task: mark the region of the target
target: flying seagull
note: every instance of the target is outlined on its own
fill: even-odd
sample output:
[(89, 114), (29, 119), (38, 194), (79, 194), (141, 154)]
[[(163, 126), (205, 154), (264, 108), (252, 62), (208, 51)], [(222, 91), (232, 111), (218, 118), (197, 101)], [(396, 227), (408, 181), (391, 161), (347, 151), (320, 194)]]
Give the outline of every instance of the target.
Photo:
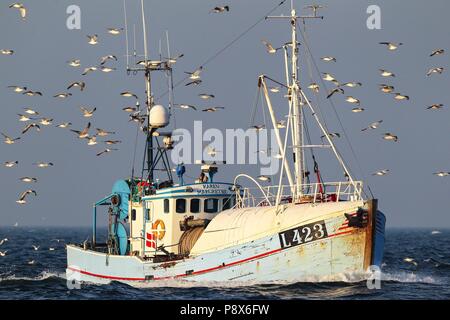
[(73, 95), (70, 93), (59, 93), (53, 96), (55, 98), (65, 99)]
[(19, 199), (15, 201), (19, 204), (26, 204), (26, 202), (25, 197), (26, 199), (27, 195), (32, 194), (35, 196), (37, 196), (37, 194), (35, 190), (29, 189), (20, 194)]
[(34, 128), (38, 131), (40, 131), (40, 126), (36, 123), (31, 123), (24, 127), (23, 131), (22, 129), (22, 134), (24, 134), (30, 130), (30, 129)]
[(104, 130), (100, 128), (96, 128), (97, 133), (95, 134), (102, 137), (103, 137), (107, 136), (111, 134), (115, 134), (115, 132), (111, 132)]
[(8, 49), (0, 49), (0, 53), (4, 55), (12, 55), (14, 54), (14, 50)]
[(10, 144), (10, 145), (15, 143), (17, 141), (21, 139), (20, 137), (16, 138), (12, 138), (8, 136), (3, 133), (0, 133), (4, 138), (4, 143), (6, 144)]
[(42, 92), (29, 90), (27, 91), (26, 91), (22, 93), (23, 95), (32, 96), (43, 96)]
[(81, 92), (82, 91), (84, 90), (86, 85), (85, 82), (79, 81), (75, 82), (72, 82), (67, 88), (67, 90), (69, 90), (73, 88), (79, 88)]
[(441, 74), (443, 73), (444, 69), (443, 67), (435, 67), (437, 68), (432, 68), (428, 70), (427, 75), (428, 76), (429, 76), (436, 73)]
[(39, 113), (30, 108), (24, 108), (24, 109), (27, 114), (34, 115), (39, 115)]
[(101, 156), (103, 154), (108, 153), (113, 151), (117, 151), (119, 149), (108, 148), (104, 150), (98, 153), (97, 152), (97, 156)]
[(403, 43), (399, 43), (385, 42), (381, 42), (378, 44), (386, 45), (388, 50), (393, 51), (397, 50), (399, 46), (403, 45)]
[(385, 133), (383, 137), (384, 140), (392, 141), (397, 142), (398, 140), (398, 136), (395, 135), (391, 133)]
[(395, 74), (387, 70), (383, 69), (379, 69), (380, 73), (382, 77), (395, 77)]
[(187, 74), (188, 74), (190, 79), (192, 80), (196, 80), (200, 79), (200, 74), (203, 70), (203, 68), (201, 65), (198, 69), (193, 72), (183, 72)]
[(226, 6), (218, 6), (212, 9), (210, 12), (217, 13), (229, 12), (230, 9), (228, 5), (224, 5)]
[(215, 98), (215, 96), (211, 94), (202, 93), (198, 95), (201, 99), (207, 100), (210, 99)]
[(383, 176), (387, 174), (390, 170), (388, 169), (382, 169), (384, 170), (380, 170), (371, 174), (374, 176)]
[(430, 55), (430, 57), (437, 56), (435, 55), (440, 55), (445, 53), (445, 50), (443, 49), (435, 49), (437, 50), (433, 50), (433, 51)]
[(103, 65), (109, 60), (113, 60), (116, 61), (118, 60), (116, 56), (114, 55), (108, 55), (101, 57), (101, 59), (100, 64)]
[(10, 5), (9, 4), (9, 8), (11, 8), (18, 9), (22, 20), (24, 20), (26, 19), (27, 11), (26, 7), (21, 3), (14, 3)]
[(96, 107), (95, 106), (92, 110), (88, 110), (88, 109), (84, 107), (80, 107), (81, 111), (83, 112), (83, 116), (87, 118), (92, 117), (95, 111), (96, 111)]
[(61, 128), (69, 128), (67, 127), (71, 126), (72, 123), (68, 122), (64, 122), (58, 125), (56, 125), (56, 127)]
[(410, 99), (409, 96), (400, 94), (401, 93), (393, 93), (394, 97), (394, 99), (399, 100), (408, 100)]
[(183, 55), (185, 54), (180, 54), (174, 57), (169, 57), (164, 59), (166, 59), (168, 64), (175, 64), (178, 60), (179, 59), (185, 56)]
[(174, 105), (182, 109), (191, 109), (197, 111), (197, 108), (195, 106), (187, 104), (178, 104)]
[(85, 128), (83, 130), (79, 131), (71, 129), (71, 131), (77, 134), (78, 136), (78, 138), (83, 139), (87, 137), (88, 137), (88, 133), (91, 125), (90, 121)]
[(46, 118), (42, 118), (39, 123), (45, 126), (51, 125), (53, 120), (54, 119)]
[(89, 67), (85, 68), (82, 74), (83, 76), (88, 74), (89, 73), (97, 70), (97, 67), (91, 66), (93, 67)]
[(365, 131), (370, 129), (373, 130), (378, 128), (379, 126), (383, 121), (384, 120), (381, 120), (374, 122), (370, 124), (370, 125), (365, 128), (364, 128), (360, 131)]
[(8, 86), (8, 88), (12, 88), (14, 92), (19, 93), (25, 92), (27, 89), (27, 87), (25, 87), (10, 85), (12, 86)]
[(35, 182), (33, 183), (37, 182), (37, 178), (31, 177), (23, 177), (19, 179), (20, 181), (28, 183)]
[(328, 99), (332, 97), (335, 93), (339, 93), (343, 94), (345, 93), (343, 89), (341, 88), (336, 88), (334, 89), (328, 94), (326, 98)]
[(123, 142), (119, 140), (107, 140), (103, 142), (108, 145), (113, 145), (118, 144)]
[(428, 109), (434, 110), (438, 110), (444, 107), (444, 105), (442, 104), (434, 104), (430, 106), (426, 108), (426, 109), (430, 110)]
[(35, 165), (39, 168), (47, 168), (54, 165), (53, 163), (49, 162), (36, 162), (38, 163), (33, 163), (33, 165)]
[(277, 48), (274, 48), (273, 45), (266, 40), (262, 39), (261, 41), (266, 47), (267, 52), (270, 54), (275, 54), (280, 48), (281, 50), (281, 47)]
[(357, 108), (353, 108), (352, 111), (354, 113), (359, 113), (364, 111), (366, 109), (359, 107), (355, 107)]
[(121, 28), (109, 28), (107, 29), (109, 34), (114, 35), (118, 35), (125, 29)]
[(308, 87), (308, 88), (317, 93), (319, 93), (320, 89), (319, 85), (316, 83), (311, 83)]
[(445, 177), (450, 176), (450, 172), (445, 172), (442, 171), (434, 173), (434, 175), (438, 176), (439, 177)]
[(210, 108), (205, 108), (201, 111), (206, 112), (215, 112), (219, 110), (220, 109), (226, 109), (223, 107), (208, 107)]
[(6, 161), (5, 163), (4, 161), (4, 166), (8, 168), (11, 168), (17, 165), (18, 163), (18, 161)]
[(79, 59), (74, 59), (66, 62), (70, 65), (68, 66), (77, 67), (81, 66), (81, 60)]
[(394, 90), (395, 89), (394, 86), (384, 84), (380, 84), (379, 86), (380, 90), (384, 93), (392, 93)]
[(358, 87), (362, 86), (362, 83), (358, 82), (346, 82), (348, 83), (344, 83), (339, 86), (344, 86), (352, 88)]
[(88, 39), (89, 39), (88, 43), (92, 45), (94, 45), (98, 44), (98, 35), (96, 34), (92, 35), (87, 35)]
[(331, 74), (327, 73), (322, 73), (323, 75), (322, 79), (326, 81), (332, 81), (336, 80)]
[(202, 82), (202, 80), (198, 79), (196, 80), (194, 80), (187, 83), (186, 82), (185, 86), (195, 85), (194, 86), (200, 85)]
[(348, 103), (360, 105), (360, 100), (351, 96), (348, 96), (345, 101), (350, 102)]
[(335, 58), (330, 56), (327, 56), (323, 57), (320, 59), (326, 62), (335, 62), (338, 60)]
[(124, 91), (126, 92), (122, 92), (120, 95), (124, 97), (135, 97), (133, 98), (138, 99), (138, 96), (135, 94), (128, 91)]

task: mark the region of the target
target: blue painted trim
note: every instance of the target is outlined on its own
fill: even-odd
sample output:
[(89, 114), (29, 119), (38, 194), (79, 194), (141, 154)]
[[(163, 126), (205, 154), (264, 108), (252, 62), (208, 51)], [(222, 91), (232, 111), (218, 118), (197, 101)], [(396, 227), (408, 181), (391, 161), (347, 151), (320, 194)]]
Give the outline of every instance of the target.
[(385, 241), (385, 227), (386, 219), (385, 215), (381, 212), (377, 210), (375, 220), (375, 231), (373, 239), (372, 265), (377, 265), (375, 266), (381, 267), (382, 262), (383, 258)]

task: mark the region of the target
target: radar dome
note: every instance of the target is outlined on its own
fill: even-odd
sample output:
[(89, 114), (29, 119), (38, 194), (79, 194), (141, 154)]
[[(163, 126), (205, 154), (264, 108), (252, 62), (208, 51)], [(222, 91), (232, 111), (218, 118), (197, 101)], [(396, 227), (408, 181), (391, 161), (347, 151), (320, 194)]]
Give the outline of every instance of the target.
[(167, 109), (164, 106), (160, 105), (155, 105), (151, 108), (150, 113), (150, 123), (151, 127), (156, 128), (161, 128), (167, 126), (169, 123), (169, 113)]

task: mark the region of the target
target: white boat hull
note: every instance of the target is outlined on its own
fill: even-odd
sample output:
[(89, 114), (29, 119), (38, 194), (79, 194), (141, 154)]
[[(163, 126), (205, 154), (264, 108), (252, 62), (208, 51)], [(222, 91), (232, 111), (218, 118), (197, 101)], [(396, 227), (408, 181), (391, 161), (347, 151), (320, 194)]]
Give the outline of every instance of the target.
[[(87, 250), (75, 245), (68, 245), (67, 250), (68, 259), (67, 276), (68, 280), (84, 281), (98, 283), (107, 283), (111, 281), (118, 281), (134, 285), (160, 280), (179, 279), (190, 281), (237, 281), (261, 282), (284, 281), (340, 281), (348, 279), (348, 275), (364, 275), (371, 264), (381, 264), (384, 241), (384, 216), (380, 211), (369, 212), (369, 224), (364, 227), (348, 227), (348, 221), (341, 213), (331, 212), (317, 217), (312, 221), (304, 221), (299, 213), (298, 221), (291, 223), (294, 227), (287, 233), (282, 229), (254, 240), (199, 254), (182, 259), (155, 263), (151, 260), (144, 260), (136, 256), (109, 255), (91, 250)], [(315, 225), (322, 224), (326, 227), (325, 234), (317, 233), (309, 238), (304, 236), (301, 240), (292, 237), (292, 230), (298, 227), (310, 226), (313, 232), (321, 229)]]

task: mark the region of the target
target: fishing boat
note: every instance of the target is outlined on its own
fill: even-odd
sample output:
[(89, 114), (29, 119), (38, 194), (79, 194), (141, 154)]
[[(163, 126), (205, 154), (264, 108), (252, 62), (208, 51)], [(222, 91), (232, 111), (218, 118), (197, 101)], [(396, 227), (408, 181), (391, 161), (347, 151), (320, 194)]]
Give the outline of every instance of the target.
[[(331, 135), (321, 121), (315, 107), (302, 89), (299, 79), (298, 20), (320, 18), (315, 10), (311, 16), (299, 16), (292, 5), (290, 15), (266, 18), (288, 20), (292, 39), (283, 46), (286, 81), (277, 83), (287, 91), (286, 126), (281, 133), (270, 95), (269, 77), (261, 75), (258, 80), (258, 88), (263, 94), (278, 146), (281, 165), (278, 184), (264, 187), (256, 178), (244, 173), (238, 175), (231, 182), (217, 182), (216, 177), (219, 171), (219, 163), (205, 162), (200, 163), (201, 177), (191, 183), (184, 183), (185, 165), (177, 164), (176, 171), (178, 182), (174, 181), (168, 155), (173, 146), (172, 133), (163, 131), (170, 123), (170, 109), (155, 104), (151, 86), (151, 74), (163, 71), (171, 77), (173, 64), (168, 60), (153, 61), (148, 58), (146, 49), (144, 60), (140, 67), (129, 71), (144, 71), (147, 99), (145, 112), (146, 128), (145, 174), (137, 179), (133, 174), (130, 178), (116, 181), (108, 195), (93, 205), (93, 223), (92, 238), (80, 244), (67, 244), (67, 279), (98, 283), (117, 281), (135, 285), (163, 280), (176, 280), (210, 282), (222, 281), (259, 282), (286, 281), (340, 281), (350, 274), (367, 275), (371, 266), (381, 266), (384, 246), (385, 216), (378, 209), (378, 201), (365, 195), (362, 181), (355, 180), (337, 149)], [(318, 147), (330, 150), (345, 174), (344, 181), (324, 182), (314, 158), (314, 175), (308, 172), (305, 163), (305, 150)], [(323, 135), (324, 143), (320, 145), (305, 144), (304, 120), (307, 112)], [(107, 242), (97, 242), (97, 210), (103, 206), (107, 208), (108, 226)], [(144, 4), (142, 0), (142, 13), (145, 37)]]

